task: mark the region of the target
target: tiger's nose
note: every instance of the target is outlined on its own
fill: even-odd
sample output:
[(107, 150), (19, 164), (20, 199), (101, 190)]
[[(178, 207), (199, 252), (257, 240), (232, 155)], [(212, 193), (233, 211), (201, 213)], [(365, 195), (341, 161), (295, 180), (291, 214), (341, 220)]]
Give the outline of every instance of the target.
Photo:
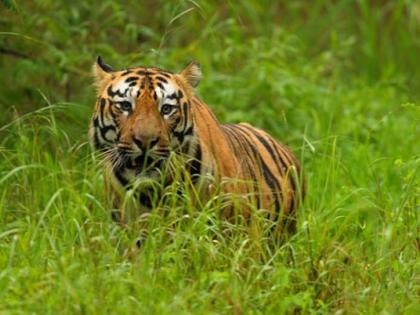
[(159, 137), (151, 137), (139, 136), (135, 136), (137, 137), (133, 137), (133, 141), (138, 148), (143, 151), (153, 148), (159, 141)]

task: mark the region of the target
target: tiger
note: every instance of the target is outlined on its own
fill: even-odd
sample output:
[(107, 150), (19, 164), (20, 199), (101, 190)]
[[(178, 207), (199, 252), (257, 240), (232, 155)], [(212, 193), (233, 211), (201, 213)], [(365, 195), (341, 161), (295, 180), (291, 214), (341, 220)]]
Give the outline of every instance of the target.
[[(112, 195), (123, 196), (138, 178), (156, 178), (171, 155), (179, 156), (194, 186), (200, 186), (200, 190), (205, 192), (200, 198), (208, 198), (218, 185), (221, 193), (252, 199), (257, 209), (266, 209), (270, 219), (288, 223), (288, 229), (295, 230), (297, 210), (305, 193), (305, 188), (299, 161), (288, 147), (278, 142), (266, 132), (247, 123), (231, 124), (220, 124), (212, 110), (196, 95), (195, 90), (202, 78), (200, 63), (193, 61), (178, 73), (172, 72), (155, 67), (134, 67), (116, 71), (99, 56), (93, 66), (94, 78), (97, 94), (97, 100), (89, 129), (89, 138), (92, 148), (108, 158), (105, 167), (107, 176), (106, 180)], [(143, 211), (151, 211), (152, 206), (148, 192), (139, 189), (137, 207)], [(249, 218), (251, 206), (243, 204), (234, 212)], [(223, 216), (232, 216), (232, 206), (223, 211)], [(116, 221), (125, 221), (121, 211)]]

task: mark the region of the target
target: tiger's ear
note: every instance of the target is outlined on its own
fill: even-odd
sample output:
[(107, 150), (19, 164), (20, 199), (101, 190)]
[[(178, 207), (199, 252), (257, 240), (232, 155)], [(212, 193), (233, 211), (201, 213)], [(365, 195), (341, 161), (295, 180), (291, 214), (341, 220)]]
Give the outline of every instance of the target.
[(201, 68), (199, 63), (195, 61), (192, 61), (187, 67), (182, 70), (180, 74), (185, 80), (187, 82), (193, 87), (196, 87), (199, 83), (202, 77), (202, 75)]
[(103, 80), (108, 78), (110, 77), (113, 70), (109, 65), (105, 63), (101, 56), (98, 56), (97, 61), (94, 63), (93, 68), (93, 73), (95, 78), (96, 84), (100, 84)]

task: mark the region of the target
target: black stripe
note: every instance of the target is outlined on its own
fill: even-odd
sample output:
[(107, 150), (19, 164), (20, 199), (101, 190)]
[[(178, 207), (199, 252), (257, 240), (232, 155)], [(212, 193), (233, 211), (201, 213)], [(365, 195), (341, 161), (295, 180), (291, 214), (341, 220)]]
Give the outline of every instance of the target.
[[(101, 124), (102, 124), (103, 127), (105, 125), (104, 121), (104, 117), (103, 117), (104, 115), (105, 102), (103, 102), (101, 101), (101, 106), (99, 108), (99, 119), (100, 125), (98, 122), (98, 126), (101, 127)], [(104, 104), (103, 107), (102, 104), (103, 104)]]
[(270, 188), (274, 197), (275, 207), (275, 209), (277, 212), (281, 210), (280, 204), (278, 198), (278, 193), (276, 192), (281, 192), (279, 185), (274, 176), (267, 165), (258, 151), (255, 145), (248, 136), (248, 135), (241, 127), (237, 125), (235, 126), (239, 131), (240, 129), (245, 136), (244, 139), (253, 153), (262, 170), (263, 176), (267, 184)]
[(192, 125), (186, 129), (183, 134), (185, 135), (183, 136), (188, 136), (193, 135), (194, 127), (194, 125)]
[[(277, 155), (284, 166), (287, 173), (288, 169), (289, 171), (290, 166), (295, 165), (296, 168), (298, 172), (297, 165), (296, 165), (288, 159), (289, 155), (287, 151), (283, 150), (284, 155), (287, 160), (288, 163), (285, 163), (285, 161), (283, 161), (282, 156), (278, 150), (277, 146), (275, 145), (274, 140), (271, 139), (271, 141), (275, 151), (276, 151)], [(296, 193), (298, 192), (297, 189), (297, 184), (295, 181), (295, 175), (294, 173), (291, 177), (289, 173), (288, 175), (288, 179), (289, 179), (292, 186), (293, 191)]]
[(241, 156), (241, 154), (239, 154), (237, 146), (233, 143), (232, 138), (235, 138), (237, 144), (238, 142), (238, 140), (233, 133), (233, 131), (226, 125), (222, 125), (222, 130), (225, 134), (228, 141), (228, 143), (231, 149), (237, 158)]
[(278, 199), (278, 193), (281, 192), (279, 185), (275, 178), (266, 164), (254, 146), (255, 145), (250, 145), (251, 149), (257, 157), (258, 162), (261, 164), (262, 169), (264, 177), (265, 180), (272, 191), (273, 197), (274, 197), (275, 207), (275, 211), (278, 212), (281, 210), (280, 203)]
[(168, 99), (178, 99), (178, 94), (175, 92), (167, 96)]
[(287, 170), (288, 165), (288, 161), (284, 161), (282, 157), (282, 156), (278, 150), (278, 149), (275, 143), (274, 144), (274, 140), (270, 139), (270, 141), (275, 152), (277, 157), (281, 164), (284, 168), (282, 168), (282, 174), (284, 174), (284, 171)]
[(201, 164), (202, 154), (201, 147), (199, 143), (197, 143), (197, 145), (194, 160), (191, 161), (190, 166), (190, 171), (192, 182), (195, 184), (201, 174)]
[(117, 132), (115, 126), (111, 125), (109, 126), (105, 126), (101, 128), (99, 128), (100, 132), (101, 135), (104, 140), (109, 143), (112, 143), (113, 141), (107, 139), (106, 137), (106, 133), (111, 130), (113, 130), (116, 134)]
[(160, 76), (156, 76), (155, 79), (158, 79), (156, 80), (160, 81), (164, 83), (168, 83), (168, 82), (164, 77)]
[[(294, 165), (293, 163), (289, 164), (290, 165), (285, 164), (281, 158), (281, 156), (277, 150), (276, 145), (275, 145), (273, 140), (271, 139), (272, 143), (272, 147), (276, 152), (276, 154), (274, 155), (272, 151), (271, 150), (271, 154), (278, 157), (280, 161), (275, 160), (277, 166), (279, 171), (282, 176), (286, 176), (286, 178), (290, 183), (292, 187), (293, 193), (293, 195), (290, 201), (290, 207), (289, 211), (295, 208), (295, 195), (297, 192), (296, 187), (298, 186), (295, 182), (295, 174), (292, 174), (288, 173), (284, 174), (281, 170), (284, 166), (286, 168), (287, 172), (290, 172), (289, 169), (290, 166)], [(284, 152), (286, 155), (287, 157), (287, 152)], [(278, 165), (281, 163), (283, 165)]]
[(152, 208), (153, 204), (152, 205), (153, 197), (153, 191), (151, 191), (148, 189), (139, 192), (138, 199), (141, 204), (149, 208)]
[(277, 158), (276, 154), (273, 150), (273, 146), (268, 143), (266, 139), (259, 134), (257, 130), (254, 129), (244, 125), (241, 125), (241, 127), (243, 127), (253, 133), (258, 140), (265, 148), (268, 152), (271, 158), (275, 163), (277, 167), (279, 173), (283, 176), (282, 167), (284, 165), (278, 165), (280, 164)]
[[(235, 139), (235, 142), (232, 141), (233, 146), (238, 145), (238, 153), (236, 153), (242, 166), (245, 166), (241, 163), (245, 163), (251, 180), (253, 181), (253, 188), (255, 193), (259, 192), (257, 176), (255, 167), (254, 162), (250, 153), (247, 147), (246, 141), (243, 139), (245, 138), (236, 127), (235, 125), (223, 125), (226, 131), (229, 130), (230, 132), (230, 136)], [(261, 206), (259, 194), (256, 196), (257, 208)], [(245, 152), (240, 152), (243, 150)]]
[(187, 140), (183, 143), (182, 148), (182, 152), (186, 154), (188, 154), (190, 149), (190, 145), (191, 141)]
[(100, 151), (104, 150), (106, 146), (104, 144), (100, 143), (97, 132), (97, 130), (95, 130), (94, 133), (94, 147), (95, 149)]
[[(181, 119), (181, 117), (179, 114), (175, 119), (174, 124), (173, 122), (173, 126), (171, 126), (171, 131), (175, 130)], [(174, 111), (174, 113), (169, 116), (173, 116), (175, 113)]]
[(98, 117), (95, 117), (93, 120), (93, 126), (95, 127), (99, 127), (99, 124)]
[[(115, 107), (110, 107), (109, 112), (114, 120), (115, 124), (117, 120), (117, 115), (118, 114), (114, 113), (113, 109), (115, 109)], [(119, 113), (119, 111), (121, 110), (117, 109)]]
[[(94, 131), (94, 148), (98, 150), (103, 150), (106, 146), (105, 144), (101, 142), (98, 136), (98, 132), (101, 133), (101, 129), (99, 124), (99, 120), (97, 116), (92, 120)], [(107, 140), (105, 139), (104, 139), (105, 141)]]
[(173, 131), (173, 135), (177, 138), (181, 145), (183, 142), (184, 138), (184, 134), (180, 132)]
[(139, 80), (140, 78), (136, 76), (132, 76), (125, 79), (126, 84), (127, 83), (128, 83)]
[(161, 89), (165, 91), (164, 87), (163, 87), (162, 83), (158, 82), (155, 84)]
[(185, 136), (185, 129), (187, 128), (189, 116), (188, 110), (187, 103), (183, 103), (182, 108), (184, 116), (183, 119), (184, 117), (184, 121), (183, 132)]
[(250, 159), (252, 159), (252, 157), (247, 147), (247, 145), (244, 139), (244, 136), (237, 130), (236, 126), (224, 125), (226, 127), (231, 130), (231, 136), (236, 139), (236, 144), (238, 144), (242, 150), (244, 150), (246, 155), (245, 155), (241, 152), (239, 152), (238, 158), (240, 158), (240, 162), (245, 162), (246, 164), (252, 180), (257, 183), (257, 177), (255, 172), (255, 168), (253, 164), (249, 164), (251, 163)]
[(105, 104), (105, 100), (102, 98), (100, 102), (101, 107), (100, 105), (99, 110), (100, 108), (99, 115), (99, 121), (96, 121), (96, 123), (94, 119), (94, 124), (97, 123), (98, 128), (103, 139), (105, 141), (109, 143), (112, 143), (112, 141), (110, 141), (106, 138), (105, 134), (110, 130), (114, 130), (116, 133), (116, 127), (113, 125), (106, 125), (104, 121), (104, 114)]
[(169, 72), (165, 72), (161, 71), (159, 74), (169, 79), (170, 78), (172, 77), (169, 75)]
[(122, 73), (123, 76), (133, 72), (134, 71), (128, 69), (126, 70)]
[[(285, 157), (289, 163), (290, 164), (286, 165), (286, 170), (287, 178), (289, 181), (292, 187), (293, 192), (293, 196), (291, 204), (291, 209), (294, 209), (295, 205), (295, 198), (298, 198), (299, 191), (297, 187), (299, 186), (299, 182), (296, 182), (297, 178), (295, 177), (300, 175), (299, 172), (298, 164), (295, 163), (290, 161), (289, 158), (291, 158), (290, 154), (280, 146), (280, 148), (284, 154)], [(290, 169), (291, 165), (296, 167), (296, 173), (292, 172)], [(281, 158), (281, 154), (277, 151), (277, 147), (276, 150), (277, 154), (278, 152), (279, 158)]]
[(114, 170), (114, 174), (115, 176), (122, 186), (126, 186), (128, 185), (128, 181), (124, 178), (120, 172), (120, 170)]
[(107, 94), (111, 97), (117, 96), (116, 95), (120, 97), (124, 97), (125, 96), (124, 93), (120, 93), (120, 91), (118, 90), (114, 92), (112, 89), (112, 85), (110, 85), (107, 90)]

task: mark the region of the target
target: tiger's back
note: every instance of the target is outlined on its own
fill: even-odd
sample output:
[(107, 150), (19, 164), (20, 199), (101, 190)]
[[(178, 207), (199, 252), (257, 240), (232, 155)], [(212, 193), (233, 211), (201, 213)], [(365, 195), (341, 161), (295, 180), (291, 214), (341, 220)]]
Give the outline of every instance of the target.
[[(294, 212), (298, 207), (306, 188), (301, 181), (301, 171), (300, 164), (289, 148), (278, 142), (266, 132), (247, 123), (233, 124), (219, 124), (209, 108), (196, 97), (193, 101), (194, 107), (194, 119), (197, 125), (200, 140), (199, 145), (205, 147), (208, 156), (200, 156), (203, 165), (207, 165), (206, 171), (216, 176), (220, 181), (224, 178), (230, 179), (232, 184), (222, 187), (222, 191), (229, 194), (234, 193), (249, 196), (246, 200), (250, 206), (271, 210), (270, 217), (276, 221), (280, 216), (294, 220)], [(243, 215), (248, 216), (249, 207), (245, 205), (243, 209)]]

